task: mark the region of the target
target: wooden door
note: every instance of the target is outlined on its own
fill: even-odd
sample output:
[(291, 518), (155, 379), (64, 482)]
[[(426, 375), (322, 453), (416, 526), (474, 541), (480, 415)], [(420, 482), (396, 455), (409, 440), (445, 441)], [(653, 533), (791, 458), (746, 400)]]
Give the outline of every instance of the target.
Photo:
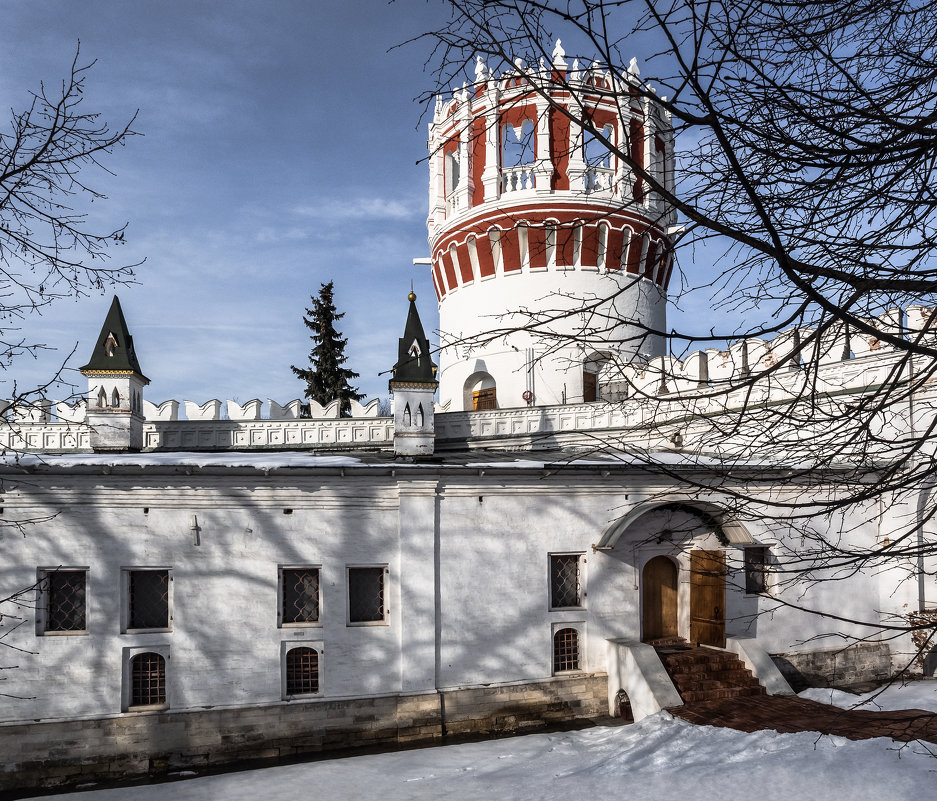
[(642, 640), (647, 641), (668, 637), (677, 637), (677, 568), (673, 561), (665, 556), (657, 556), (648, 561), (642, 572)]
[(691, 551), (690, 622), (690, 642), (725, 647), (725, 554), (721, 551), (701, 551)]
[(473, 410), (497, 409), (496, 388), (487, 389), (481, 389), (473, 392)]

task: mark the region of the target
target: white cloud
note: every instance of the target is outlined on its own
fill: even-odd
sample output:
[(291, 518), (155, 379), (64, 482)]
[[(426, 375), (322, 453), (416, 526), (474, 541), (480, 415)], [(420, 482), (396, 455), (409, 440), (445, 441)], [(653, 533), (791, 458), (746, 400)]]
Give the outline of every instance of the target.
[(292, 209), (293, 213), (300, 216), (333, 221), (345, 219), (352, 220), (410, 220), (419, 218), (424, 212), (424, 207), (416, 203), (405, 203), (395, 199), (377, 198), (356, 198), (344, 200), (297, 206)]

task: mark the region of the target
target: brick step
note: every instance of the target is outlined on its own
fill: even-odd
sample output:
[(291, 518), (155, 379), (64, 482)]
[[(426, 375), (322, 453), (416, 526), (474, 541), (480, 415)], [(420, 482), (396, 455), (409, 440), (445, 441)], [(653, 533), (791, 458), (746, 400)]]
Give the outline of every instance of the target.
[(662, 649), (660, 656), (677, 689), (685, 703), (763, 696), (767, 693), (739, 658), (731, 653), (708, 648), (696, 647), (672, 652)]
[(694, 689), (720, 683), (729, 686), (753, 686), (759, 684), (748, 670), (738, 671), (719, 671), (714, 673), (673, 675), (671, 677), (679, 689)]
[(665, 658), (664, 661), (672, 675), (690, 675), (722, 670), (734, 670), (745, 669), (744, 664), (739, 659), (723, 660), (699, 661), (691, 663), (678, 663), (674, 664)]
[(706, 680), (690, 682), (675, 682), (679, 692), (691, 691), (698, 692), (720, 689), (752, 687), (756, 687), (761, 686), (756, 682), (751, 678), (742, 681), (724, 680)]
[(759, 685), (755, 687), (736, 687), (697, 691), (691, 691), (681, 692), (681, 697), (685, 703), (721, 700), (748, 697), (766, 696), (765, 688)]
[(732, 662), (736, 662), (740, 661), (736, 655), (727, 651), (717, 651), (712, 648), (690, 648), (684, 651), (680, 651), (670, 654), (666, 654), (666, 660), (675, 665), (695, 665), (707, 662), (717, 662), (721, 661)]

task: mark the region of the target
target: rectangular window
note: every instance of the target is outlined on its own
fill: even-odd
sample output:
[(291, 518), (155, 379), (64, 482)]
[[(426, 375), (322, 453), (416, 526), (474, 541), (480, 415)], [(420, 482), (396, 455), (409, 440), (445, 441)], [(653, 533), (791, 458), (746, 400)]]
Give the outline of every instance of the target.
[(744, 560), (745, 590), (746, 594), (759, 594), (767, 592), (767, 578), (768, 548), (763, 546), (744, 548)]
[(280, 570), (281, 602), (281, 626), (308, 625), (318, 623), (320, 616), (320, 589), (319, 567), (307, 567), (305, 568), (284, 568)]
[(40, 571), (40, 609), (42, 610), (39, 633), (83, 633), (87, 631), (86, 610), (86, 570), (63, 569)]
[(171, 627), (170, 598), (171, 575), (169, 569), (134, 569), (128, 571), (128, 607), (127, 630), (167, 630)]
[(580, 566), (581, 554), (555, 554), (550, 557), (551, 608), (561, 608), (582, 607), (581, 571)]
[(386, 613), (384, 593), (384, 567), (348, 567), (348, 579), (349, 623), (356, 624), (380, 622), (384, 622)]

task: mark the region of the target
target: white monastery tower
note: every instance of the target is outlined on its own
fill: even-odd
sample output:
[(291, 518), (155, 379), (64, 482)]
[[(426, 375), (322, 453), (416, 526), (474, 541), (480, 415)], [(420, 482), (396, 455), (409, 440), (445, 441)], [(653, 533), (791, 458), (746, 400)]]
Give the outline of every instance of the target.
[[(670, 232), (675, 212), (648, 186), (647, 175), (670, 190), (673, 180), (673, 142), (669, 117), (638, 78), (636, 66), (622, 76), (568, 62), (558, 41), (551, 64), (530, 68), (519, 61), (516, 68), (494, 78), (479, 57), (474, 84), (455, 91), (447, 103), (438, 98), (429, 128), (430, 184), (428, 227), (433, 279), (440, 312), (440, 403), (451, 411), (594, 401), (613, 394), (617, 368), (635, 358), (662, 355), (667, 284), (674, 261)], [(638, 171), (623, 163), (592, 133), (571, 121), (583, 120), (641, 167)], [(539, 332), (526, 329), (532, 318), (538, 322)]]

